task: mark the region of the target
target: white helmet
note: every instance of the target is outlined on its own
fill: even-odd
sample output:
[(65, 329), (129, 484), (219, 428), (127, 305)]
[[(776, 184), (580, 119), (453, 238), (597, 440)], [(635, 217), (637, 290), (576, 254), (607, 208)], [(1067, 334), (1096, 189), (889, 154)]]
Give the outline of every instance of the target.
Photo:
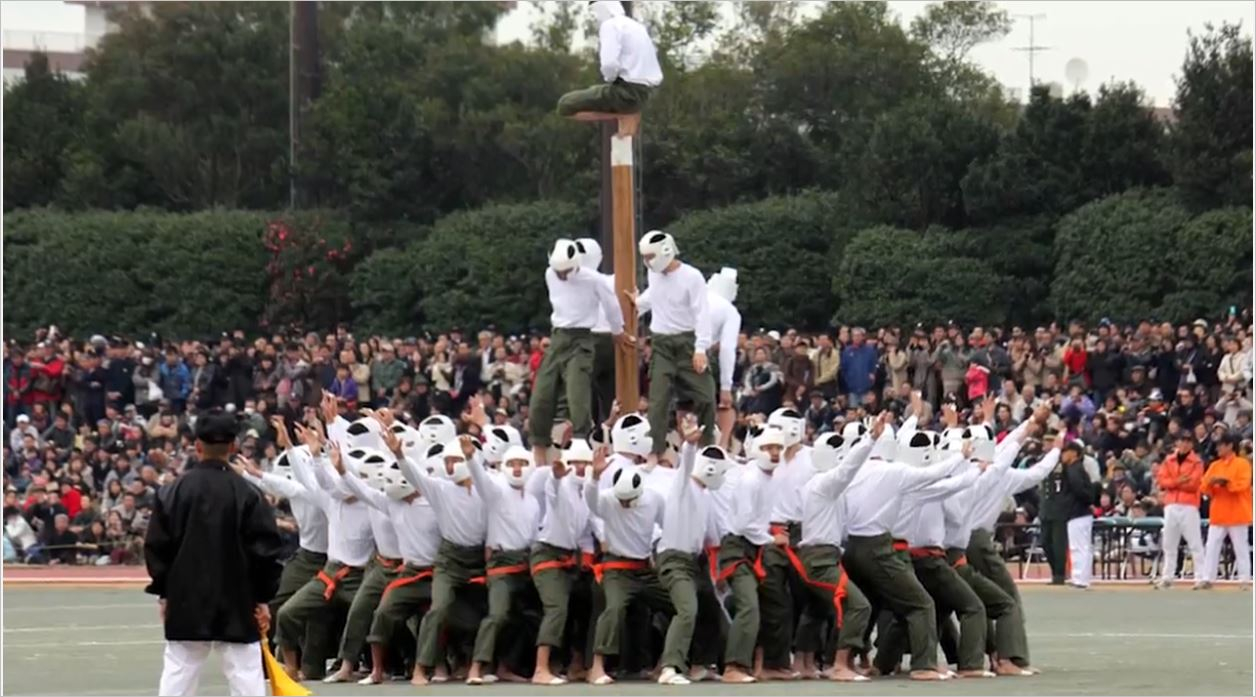
[(996, 447), (995, 436), (991, 428), (986, 423), (967, 427), (966, 432), (973, 443), (972, 460), (991, 462), (994, 458)]
[(833, 469), (849, 449), (845, 447), (845, 440), (841, 434), (834, 432), (830, 432), (821, 435), (816, 440), (811, 453), (812, 467), (818, 472), (823, 472)]
[(968, 429), (961, 427), (948, 427), (941, 433), (941, 450), (948, 451), (961, 452), (964, 443), (968, 438)]
[[(443, 452), (443, 458), (445, 462), (445, 471), (449, 479), (459, 484), (467, 480), (470, 476), (470, 471), (462, 451), (461, 440), (456, 438), (444, 445)], [(478, 441), (472, 441), (478, 448)], [(455, 461), (450, 468), (450, 460)]]
[(697, 453), (693, 474), (708, 490), (717, 490), (722, 487), (725, 481), (725, 474), (730, 466), (731, 462), (726, 452), (718, 446), (710, 445), (703, 448)]
[(930, 464), (940, 459), (945, 450), (942, 434), (935, 431), (923, 431), (931, 438), (931, 445), (925, 456), (925, 465)]
[(486, 428), (484, 433), (485, 439), (483, 451), (485, 460), (491, 465), (495, 465), (503, 461), (508, 450), (512, 447), (522, 447), (523, 443), (521, 435), (517, 429), (508, 425), (491, 425)]
[[(505, 453), (500, 469), (509, 484), (515, 488), (522, 488), (533, 470), (534, 465), (531, 452), (520, 445), (509, 446)], [(519, 475), (515, 477), (513, 468), (507, 465), (516, 460), (521, 460), (526, 463), (522, 468)]]
[(375, 418), (364, 417), (351, 422), (346, 431), (350, 448), (368, 448), (378, 450), (386, 450), (386, 446), (382, 437), (382, 426)]
[(802, 415), (793, 408), (779, 408), (770, 415), (767, 422), (768, 426), (778, 428), (782, 431), (785, 441), (785, 447), (790, 447), (803, 441), (805, 421)]
[(442, 478), (446, 477), (444, 462), (444, 446), (440, 444), (434, 444), (427, 447), (421, 459), (417, 461), (421, 467), (425, 467), (428, 473), (433, 476)]
[(775, 469), (781, 462), (780, 457), (774, 462), (769, 454), (763, 448), (772, 445), (780, 446), (783, 450), (785, 446), (785, 437), (780, 428), (769, 426), (754, 439), (755, 459), (757, 465), (763, 470), (769, 472)]
[(574, 241), (581, 255), (580, 262), (581, 268), (585, 268), (594, 271), (599, 271), (603, 257), (603, 253), (598, 241), (592, 238), (579, 238)]
[(868, 436), (869, 430), (865, 424), (857, 420), (846, 423), (841, 432), (843, 440), (843, 446), (847, 452), (854, 447), (864, 438)]
[(284, 452), (278, 457), (273, 464), (271, 470), (271, 474), (281, 477), (290, 481), (294, 480), (295, 476), (290, 462), (288, 453)]
[(581, 253), (575, 242), (569, 239), (558, 239), (549, 256), (549, 266), (555, 271), (560, 273), (572, 271), (580, 267)]
[(747, 426), (746, 433), (742, 443), (743, 447), (744, 457), (747, 460), (753, 460), (757, 458), (759, 451), (755, 442), (763, 432), (764, 426), (751, 424)]
[(657, 273), (662, 273), (678, 255), (678, 248), (673, 237), (670, 234), (656, 230), (646, 233), (639, 244), (639, 251), (643, 258), (650, 256), (645, 261), (646, 266)]
[(415, 493), (415, 489), (404, 476), (396, 459), (392, 458), (390, 462), (380, 471), (380, 478), (383, 482), (383, 492), (392, 499), (400, 501)]
[(391, 465), (396, 465), (395, 459), (386, 451), (370, 448), (356, 448), (348, 451), (347, 456), (352, 459), (360, 477), (367, 484), (382, 491), (384, 482), (380, 479), (380, 474)]
[(625, 14), (622, 4), (617, 0), (600, 0), (592, 3), (593, 14), (599, 25), (604, 22), (616, 16), (622, 16)]
[(653, 447), (649, 422), (639, 414), (629, 413), (619, 418), (611, 429), (611, 438), (613, 450), (617, 453), (628, 453), (643, 458), (649, 455)]
[(897, 460), (913, 467), (925, 466), (927, 457), (934, 444), (933, 439), (927, 431), (904, 431), (899, 434), (896, 452)]
[(587, 467), (592, 463), (593, 457), (593, 451), (589, 444), (582, 440), (573, 438), (566, 448), (562, 450), (560, 454), (563, 464), (572, 469), (571, 475), (579, 479), (585, 478), (577, 471), (577, 463), (583, 463), (587, 466), (585, 470), (587, 473)]
[(644, 476), (636, 467), (625, 467), (616, 471), (612, 480), (612, 488), (614, 496), (621, 502), (627, 502), (634, 501), (641, 496), (645, 488)]
[(611, 443), (610, 432), (610, 428), (600, 424), (593, 427), (587, 439), (587, 443), (593, 450), (600, 446), (609, 446)]
[(887, 461), (892, 461), (896, 458), (897, 445), (895, 429), (887, 424), (879, 437), (874, 444), (868, 459), (881, 459)]
[(427, 444), (444, 444), (456, 438), (457, 434), (454, 422), (445, 415), (433, 415), (421, 420), (418, 429), (420, 439)]
[(708, 287), (709, 291), (723, 298), (731, 303), (735, 301), (738, 291), (737, 270), (733, 268), (723, 267), (720, 272), (712, 275), (708, 281)]

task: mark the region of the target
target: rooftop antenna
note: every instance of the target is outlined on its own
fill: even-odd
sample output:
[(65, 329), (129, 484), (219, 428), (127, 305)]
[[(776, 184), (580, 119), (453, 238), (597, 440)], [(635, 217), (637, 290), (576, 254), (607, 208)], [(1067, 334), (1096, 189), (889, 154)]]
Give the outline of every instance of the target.
[(1066, 63), (1065, 70), (1066, 77), (1073, 86), (1073, 91), (1077, 92), (1081, 90), (1081, 86), (1088, 77), (1088, 65), (1086, 61), (1076, 57), (1071, 59)]
[(1035, 83), (1034, 61), (1036, 53), (1052, 48), (1048, 46), (1042, 46), (1035, 43), (1035, 25), (1038, 20), (1042, 20), (1046, 18), (1046, 14), (1038, 13), (1036, 14), (1018, 14), (1014, 16), (1020, 19), (1027, 19), (1029, 23), (1030, 35), (1028, 45), (1023, 47), (1016, 47), (1012, 50), (1027, 52), (1029, 61), (1029, 87), (1031, 91)]

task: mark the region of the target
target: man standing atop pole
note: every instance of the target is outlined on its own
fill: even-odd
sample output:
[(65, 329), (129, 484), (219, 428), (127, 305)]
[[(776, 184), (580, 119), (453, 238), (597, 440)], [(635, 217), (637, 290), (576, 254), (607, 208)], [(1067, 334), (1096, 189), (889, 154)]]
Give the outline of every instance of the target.
[(648, 416), (653, 440), (651, 459), (655, 460), (666, 448), (666, 436), (669, 425), (668, 414), (672, 397), (692, 403), (692, 412), (696, 414), (703, 429), (701, 445), (711, 445), (714, 440), (715, 383), (706, 373), (708, 369), (707, 349), (711, 346), (711, 322), (707, 320), (708, 294), (705, 279), (699, 270), (677, 259), (678, 249), (672, 235), (656, 230), (646, 234), (639, 244), (639, 251), (648, 270), (648, 288), (638, 296), (629, 292), (629, 299), (636, 304), (639, 315), (650, 311), (651, 349)]
[(551, 347), (545, 354), (538, 373), (530, 404), (530, 437), (535, 462), (550, 462), (546, 452), (550, 445), (559, 384), (564, 387), (574, 439), (585, 439), (592, 429), (591, 403), (595, 348), (593, 329), (604, 315), (615, 341), (631, 343), (632, 339), (623, 333), (623, 313), (610, 287), (597, 272), (580, 268), (581, 255), (575, 241), (560, 238), (551, 254), (545, 276), (552, 308), (551, 321), (553, 327)]

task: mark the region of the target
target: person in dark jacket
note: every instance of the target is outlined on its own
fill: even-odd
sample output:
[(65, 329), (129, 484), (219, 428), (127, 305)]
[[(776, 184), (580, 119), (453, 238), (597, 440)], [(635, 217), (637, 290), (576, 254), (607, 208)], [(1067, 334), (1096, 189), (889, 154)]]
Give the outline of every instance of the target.
[(1092, 530), (1094, 517), (1093, 505), (1097, 488), (1084, 467), (1085, 452), (1081, 441), (1074, 441), (1065, 446), (1061, 456), (1063, 467), (1062, 490), (1063, 497), (1061, 503), (1066, 518), (1071, 567), (1070, 585), (1083, 589), (1089, 589), (1093, 568)]
[(176, 481), (160, 490), (147, 530), (143, 551), (151, 581), (145, 592), (158, 596), (166, 643), (159, 695), (194, 695), (200, 670), (212, 647), (221, 650), (224, 670), (232, 695), (267, 695), (261, 655), (259, 623), (270, 624), (268, 604), (277, 591), (282, 568), (279, 559), (282, 545), (272, 510), (258, 490), (231, 470), (227, 461), (235, 451), (236, 419), (217, 410), (201, 415), (197, 424), (197, 460)]

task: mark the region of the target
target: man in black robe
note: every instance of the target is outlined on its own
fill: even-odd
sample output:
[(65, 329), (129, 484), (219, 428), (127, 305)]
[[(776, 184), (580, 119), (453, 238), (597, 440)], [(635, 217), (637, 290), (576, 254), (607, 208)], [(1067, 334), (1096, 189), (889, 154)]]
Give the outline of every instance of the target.
[(270, 623), (268, 604), (276, 592), (282, 568), (279, 559), (281, 544), (272, 509), (258, 490), (229, 468), (227, 461), (234, 453), (237, 425), (234, 417), (215, 410), (200, 416), (197, 425), (197, 459), (176, 481), (160, 490), (145, 537), (145, 556), (151, 582), (145, 591), (158, 596), (166, 643), (159, 695), (195, 694), (200, 671), (211, 649), (218, 648), (232, 695), (266, 695), (265, 677), (261, 656), (259, 622)]

